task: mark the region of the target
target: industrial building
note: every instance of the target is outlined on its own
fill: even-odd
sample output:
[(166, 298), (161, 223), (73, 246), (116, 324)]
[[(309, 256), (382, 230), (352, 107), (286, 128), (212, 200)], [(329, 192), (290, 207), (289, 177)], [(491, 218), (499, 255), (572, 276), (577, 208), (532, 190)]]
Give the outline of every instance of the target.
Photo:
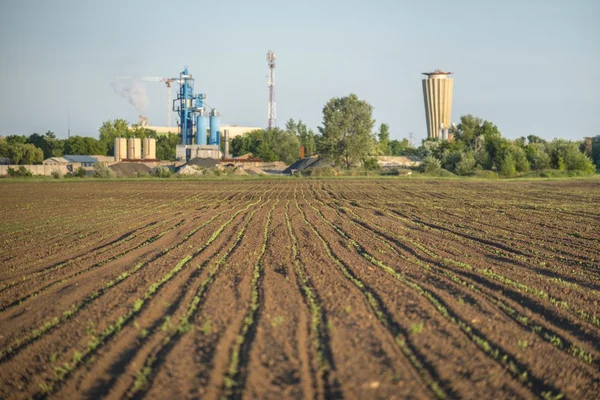
[(116, 138), (114, 148), (114, 161), (117, 162), (124, 160), (129, 161), (138, 161), (142, 160), (149, 161), (156, 161), (156, 139), (152, 138), (128, 138), (130, 139), (122, 138)]
[(426, 72), (422, 74), (428, 77), (422, 80), (423, 92), (425, 109), (428, 137), (430, 139), (436, 138), (446, 140), (451, 139), (449, 132), (451, 125), (452, 94), (453, 92), (453, 79), (448, 76), (453, 73), (436, 70), (433, 72)]
[[(258, 127), (252, 127), (235, 125), (221, 124), (220, 128), (222, 133), (229, 131), (229, 137), (232, 139), (243, 134), (257, 130), (261, 130), (264, 128)], [(148, 125), (143, 127), (155, 131), (159, 135), (178, 134), (179, 129), (178, 127), (158, 126), (152, 126)], [(208, 128), (207, 130), (207, 136), (209, 133)]]

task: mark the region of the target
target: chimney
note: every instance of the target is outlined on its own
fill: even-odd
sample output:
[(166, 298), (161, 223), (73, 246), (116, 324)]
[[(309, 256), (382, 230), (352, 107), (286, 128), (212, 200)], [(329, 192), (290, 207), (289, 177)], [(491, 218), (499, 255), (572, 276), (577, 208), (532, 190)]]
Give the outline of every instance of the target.
[(228, 159), (229, 157), (230, 159), (229, 148), (229, 130), (227, 129), (225, 130), (224, 131), (224, 138), (225, 142), (224, 145), (224, 153), (225, 151), (224, 158)]
[(305, 148), (306, 147), (302, 146), (300, 148), (300, 158), (303, 159), (305, 158)]

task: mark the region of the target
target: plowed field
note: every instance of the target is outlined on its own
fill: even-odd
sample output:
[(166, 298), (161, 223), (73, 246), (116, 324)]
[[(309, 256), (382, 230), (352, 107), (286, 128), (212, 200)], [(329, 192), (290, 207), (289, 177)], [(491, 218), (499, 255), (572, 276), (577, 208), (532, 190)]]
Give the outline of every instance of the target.
[(156, 399), (177, 398), (303, 398), (505, 398), (587, 399), (600, 398), (600, 184), (596, 181), (516, 182), (355, 180), (290, 180), (282, 181), (188, 182), (82, 182), (2, 183), (0, 187), (0, 398), (143, 398)]

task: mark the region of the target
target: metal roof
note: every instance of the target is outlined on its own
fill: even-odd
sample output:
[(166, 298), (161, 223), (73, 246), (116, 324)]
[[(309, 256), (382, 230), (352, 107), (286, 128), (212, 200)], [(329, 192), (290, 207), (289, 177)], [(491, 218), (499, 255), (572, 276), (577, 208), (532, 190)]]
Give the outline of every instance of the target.
[(64, 155), (63, 158), (64, 158), (71, 162), (80, 163), (96, 163), (99, 161), (95, 158), (87, 155)]

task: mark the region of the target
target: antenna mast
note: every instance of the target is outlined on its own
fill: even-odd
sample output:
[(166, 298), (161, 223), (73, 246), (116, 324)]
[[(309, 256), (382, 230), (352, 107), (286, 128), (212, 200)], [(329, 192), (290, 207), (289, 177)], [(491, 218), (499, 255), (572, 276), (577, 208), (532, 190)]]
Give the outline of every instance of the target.
[(267, 54), (267, 60), (269, 68), (268, 83), (269, 92), (268, 115), (268, 130), (277, 126), (277, 118), (275, 98), (275, 90), (274, 73), (276, 56), (273, 51), (269, 50)]

